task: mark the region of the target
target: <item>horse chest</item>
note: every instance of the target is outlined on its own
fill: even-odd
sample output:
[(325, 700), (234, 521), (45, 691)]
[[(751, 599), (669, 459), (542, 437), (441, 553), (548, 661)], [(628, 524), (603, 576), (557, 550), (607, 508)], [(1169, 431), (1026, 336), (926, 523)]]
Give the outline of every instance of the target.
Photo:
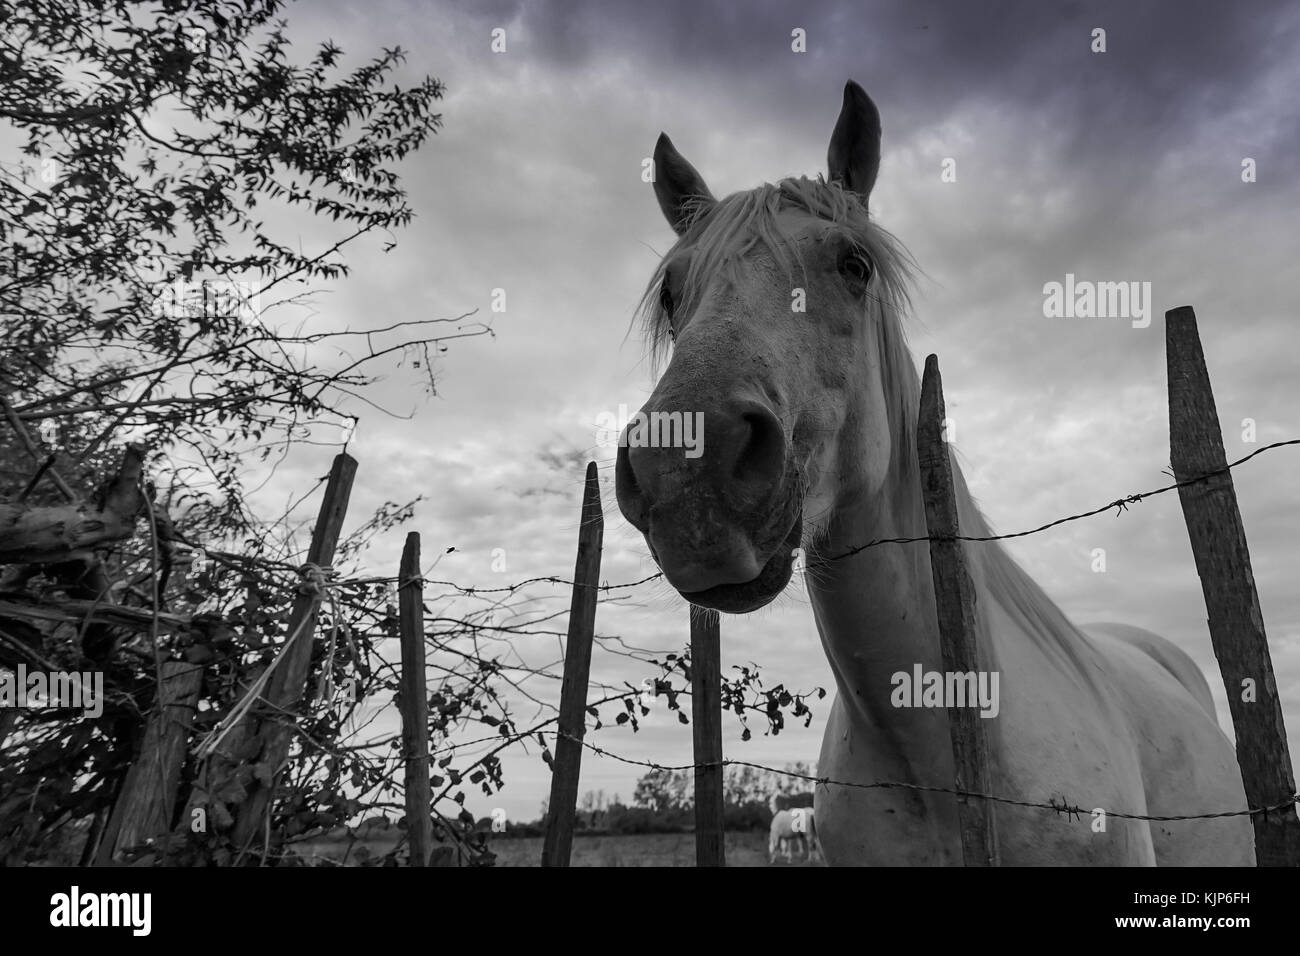
[[(931, 792), (921, 786), (952, 786), (955, 776), (946, 735), (941, 747), (923, 746), (904, 754), (876, 728), (869, 727), (837, 697), (830, 714), (818, 770), (831, 780), (866, 784), (885, 781), (919, 786), (882, 787), (818, 785), (814, 804), (825, 854), (829, 864), (869, 866), (963, 865), (956, 798), (950, 794)], [(1039, 702), (1025, 700), (1004, 710), (993, 750), (994, 792), (1030, 802), (1072, 804), (1088, 795), (1112, 806), (1140, 805), (1139, 771), (1122, 748), (1106, 748), (1104, 728), (1085, 727), (1066, 736), (1046, 734), (1032, 719)], [(1002, 862), (1011, 865), (1042, 865), (1070, 860), (1091, 865), (1150, 864), (1153, 860), (1149, 828), (1142, 821), (1110, 820), (1105, 834), (1094, 833), (1086, 818), (1002, 804), (996, 808)], [(1107, 782), (1103, 790), (1096, 791), (1097, 781)], [(1079, 768), (1095, 768), (1095, 776)]]

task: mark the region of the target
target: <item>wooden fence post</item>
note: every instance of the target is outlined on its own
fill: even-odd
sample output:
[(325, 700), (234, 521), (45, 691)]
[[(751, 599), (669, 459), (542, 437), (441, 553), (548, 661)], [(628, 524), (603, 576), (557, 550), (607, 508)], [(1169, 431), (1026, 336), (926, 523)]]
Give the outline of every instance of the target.
[(203, 677), (203, 666), (171, 659), (162, 664), (157, 702), (146, 726), (139, 757), (132, 762), (113, 807), (94, 858), (96, 865), (109, 865), (119, 851), (142, 843), (151, 838), (169, 836), (176, 796)]
[(691, 606), (691, 642), (692, 709), (695, 798), (694, 799), (697, 867), (725, 867), (723, 764), (721, 698), (720, 627), (718, 611)]
[(603, 518), (597, 467), (594, 461), (587, 466), (569, 619), (556, 746), (552, 761), (552, 778), (541, 866), (567, 867), (570, 861), (584, 737), (588, 686), (603, 538)]
[(407, 536), (399, 570), (399, 617), (402, 671), (401, 682), (401, 709), (405, 767), (405, 802), (411, 866), (427, 866), (432, 846), (432, 833), (429, 736), (428, 731), (428, 694), (426, 685), (423, 604), (423, 583), (420, 564), (420, 535), (412, 531)]
[[(249, 784), (247, 797), (240, 807), (233, 834), (235, 845), (245, 847), (263, 829), (275, 780), (287, 760), (292, 730), (279, 719), (286, 712), (291, 712), (301, 698), (309, 672), (317, 618), (322, 596), (304, 589), (295, 598), (287, 625), (287, 634), (292, 635), (302, 628), (303, 632), (294, 643), (283, 651), (284, 657), (269, 681), (266, 696), (275, 711), (277, 719), (261, 721), (256, 729), (263, 742), (257, 762), (268, 771), (264, 776), (269, 782), (254, 777)], [(308, 552), (307, 563), (324, 569), (332, 564), (344, 520), (357, 467), (356, 459), (342, 452), (334, 459)]]
[[(1179, 495), (1206, 605), (1210, 637), (1220, 669), (1235, 730), (1237, 755), (1248, 803), (1252, 808), (1276, 807), (1293, 799), (1296, 789), (1281, 706), (1253, 576), (1247, 542), (1225, 453), (1216, 406), (1192, 307), (1184, 306), (1165, 312), (1170, 435), (1170, 459), (1177, 482), (1223, 470), (1211, 478), (1179, 488)], [(1300, 826), (1295, 805), (1253, 816), (1258, 866), (1300, 866)], [(1245, 700), (1247, 686), (1255, 690), (1250, 700)]]
[[(953, 539), (959, 532), (958, 518), (951, 462), (944, 432), (946, 412), (937, 355), (928, 355), (924, 368), (917, 429), (917, 447), (929, 543), (943, 669), (949, 673), (980, 673), (973, 585), (967, 570), (962, 543)], [(966, 706), (948, 707), (957, 789), (986, 794), (991, 792), (987, 741), (977, 708), (969, 700)], [(999, 866), (996, 824), (991, 800), (957, 797), (964, 865), (969, 866)]]

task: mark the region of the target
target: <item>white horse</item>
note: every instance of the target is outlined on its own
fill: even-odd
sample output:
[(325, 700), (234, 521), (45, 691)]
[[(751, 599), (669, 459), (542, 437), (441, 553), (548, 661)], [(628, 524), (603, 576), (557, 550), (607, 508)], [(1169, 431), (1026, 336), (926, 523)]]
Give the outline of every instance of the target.
[[(655, 150), (655, 195), (678, 239), (655, 273), (642, 306), (653, 350), (673, 353), (643, 413), (703, 414), (703, 455), (659, 443), (618, 448), (617, 493), (622, 513), (642, 532), (668, 581), (693, 604), (743, 614), (768, 604), (790, 581), (795, 547), (808, 555), (806, 586), (836, 686), (818, 769), (831, 780), (864, 784), (880, 780), (951, 789), (955, 778), (946, 708), (894, 706), (895, 673), (942, 671), (927, 543), (859, 547), (873, 540), (926, 535), (915, 448), (919, 380), (903, 334), (910, 260), (895, 240), (867, 216), (880, 159), (880, 119), (874, 103), (850, 81), (830, 143), (828, 182), (791, 178), (716, 200), (692, 165), (661, 135)], [(994, 803), (1002, 860), (1008, 864), (1186, 865), (1254, 863), (1252, 829), (1247, 816), (1158, 823), (1100, 814), (1099, 809), (1142, 815), (1192, 815), (1247, 807), (1233, 746), (1217, 724), (1207, 682), (1187, 655), (1154, 633), (1122, 625), (1077, 629), (998, 543), (964, 543), (977, 599), (978, 651), (984, 667), (1000, 675), (1000, 711), (986, 722), (993, 793), (1033, 803), (1068, 802), (1084, 809), (1083, 817)], [(816, 788), (816, 816), (827, 861), (833, 864), (961, 864), (957, 803), (951, 793), (829, 785)], [(961, 533), (985, 536), (989, 529), (954, 467)]]
[(808, 807), (785, 809), (778, 809), (777, 797), (773, 796), (769, 804), (773, 814), (769, 835), (769, 863), (774, 863), (779, 848), (786, 862), (791, 862), (790, 844), (803, 847), (806, 860), (811, 861), (820, 851), (817, 836), (814, 808)]

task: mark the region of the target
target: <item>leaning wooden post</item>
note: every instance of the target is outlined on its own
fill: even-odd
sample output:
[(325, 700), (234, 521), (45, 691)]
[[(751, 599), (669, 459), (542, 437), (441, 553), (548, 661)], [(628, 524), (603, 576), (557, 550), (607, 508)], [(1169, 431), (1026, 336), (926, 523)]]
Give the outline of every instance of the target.
[(423, 587), (420, 564), (420, 535), (412, 531), (407, 536), (399, 570), (399, 619), (402, 671), (400, 696), (405, 767), (405, 802), (411, 866), (427, 866), (432, 846), (432, 833), (428, 707), (425, 666)]
[(1285, 806), (1253, 817), (1257, 863), (1261, 866), (1300, 866), (1300, 822), (1293, 800), (1296, 790), (1281, 706), (1253, 576), (1247, 542), (1225, 454), (1217, 411), (1192, 306), (1181, 306), (1165, 313), (1171, 457), (1175, 479), (1182, 483), (1218, 471), (1214, 476), (1179, 488), (1179, 495), (1207, 610), (1209, 633), (1224, 683), (1235, 731), (1237, 755), (1249, 807), (1258, 809)]
[(597, 466), (593, 460), (587, 466), (567, 638), (556, 746), (552, 761), (552, 778), (541, 866), (569, 866), (573, 838), (585, 725), (588, 685), (603, 537), (603, 522)]
[[(937, 356), (930, 354), (925, 361), (917, 433), (917, 447), (935, 596), (943, 669), (950, 674), (980, 674), (974, 588), (966, 567), (963, 544), (954, 537), (960, 532), (951, 462), (944, 432), (946, 414)], [(967, 701), (965, 706), (949, 705), (950, 733), (956, 771), (956, 789), (985, 795), (991, 792), (988, 749), (983, 726), (974, 701)], [(964, 865), (969, 866), (999, 866), (996, 824), (991, 800), (957, 797)]]
[(203, 666), (179, 660), (168, 660), (161, 665), (159, 688), (155, 708), (147, 724), (139, 757), (132, 762), (114, 805), (95, 856), (96, 865), (109, 865), (119, 852), (156, 837), (166, 840), (170, 832), (176, 797), (203, 678)]
[(691, 606), (691, 643), (692, 710), (695, 775), (695, 830), (698, 867), (725, 867), (723, 766), (721, 696), (720, 625), (717, 611)]
[[(261, 778), (255, 777), (238, 816), (233, 836), (236, 846), (245, 847), (264, 827), (275, 779), (287, 761), (292, 730), (282, 719), (282, 715), (293, 710), (300, 699), (309, 674), (318, 612), (323, 596), (310, 586), (303, 586), (295, 597), (287, 624), (287, 635), (300, 634), (293, 644), (282, 651), (284, 657), (273, 674), (265, 695), (275, 712), (257, 728), (264, 742), (257, 762), (267, 770)], [(357, 468), (357, 460), (342, 452), (334, 459), (308, 552), (307, 563), (323, 570), (332, 564), (344, 521)]]

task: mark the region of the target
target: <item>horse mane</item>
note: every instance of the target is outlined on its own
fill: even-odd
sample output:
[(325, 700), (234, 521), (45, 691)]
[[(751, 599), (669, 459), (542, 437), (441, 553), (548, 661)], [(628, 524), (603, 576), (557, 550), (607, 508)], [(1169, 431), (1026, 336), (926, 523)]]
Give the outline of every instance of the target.
[[(903, 244), (871, 218), (863, 198), (838, 183), (793, 176), (715, 201), (703, 200), (689, 207), (686, 229), (652, 274), (637, 309), (655, 374), (671, 346), (671, 321), (660, 296), (667, 269), (679, 250), (689, 246), (693, 252), (677, 307), (683, 315), (692, 312), (716, 276), (729, 273), (744, 256), (761, 245), (789, 277), (804, 266), (797, 247), (780, 229), (777, 216), (784, 209), (800, 210), (828, 223), (828, 235), (839, 231), (857, 245), (875, 266), (867, 308), (877, 319), (883, 386), (892, 438), (890, 485), (897, 502), (911, 502), (917, 537), (925, 533), (916, 444), (916, 421), (920, 395), (920, 380), (902, 321), (911, 311), (910, 291), (917, 267)], [(972, 573), (980, 576), (1001, 607), (1041, 641), (1060, 661), (1091, 684), (1097, 681), (1089, 640), (1073, 625), (1055, 603), (998, 542), (983, 542), (968, 550), (974, 557)], [(983, 537), (995, 534), (968, 489), (957, 460), (952, 463), (961, 535)], [(916, 573), (929, 578), (928, 546), (922, 542), (906, 546), (916, 564)]]

